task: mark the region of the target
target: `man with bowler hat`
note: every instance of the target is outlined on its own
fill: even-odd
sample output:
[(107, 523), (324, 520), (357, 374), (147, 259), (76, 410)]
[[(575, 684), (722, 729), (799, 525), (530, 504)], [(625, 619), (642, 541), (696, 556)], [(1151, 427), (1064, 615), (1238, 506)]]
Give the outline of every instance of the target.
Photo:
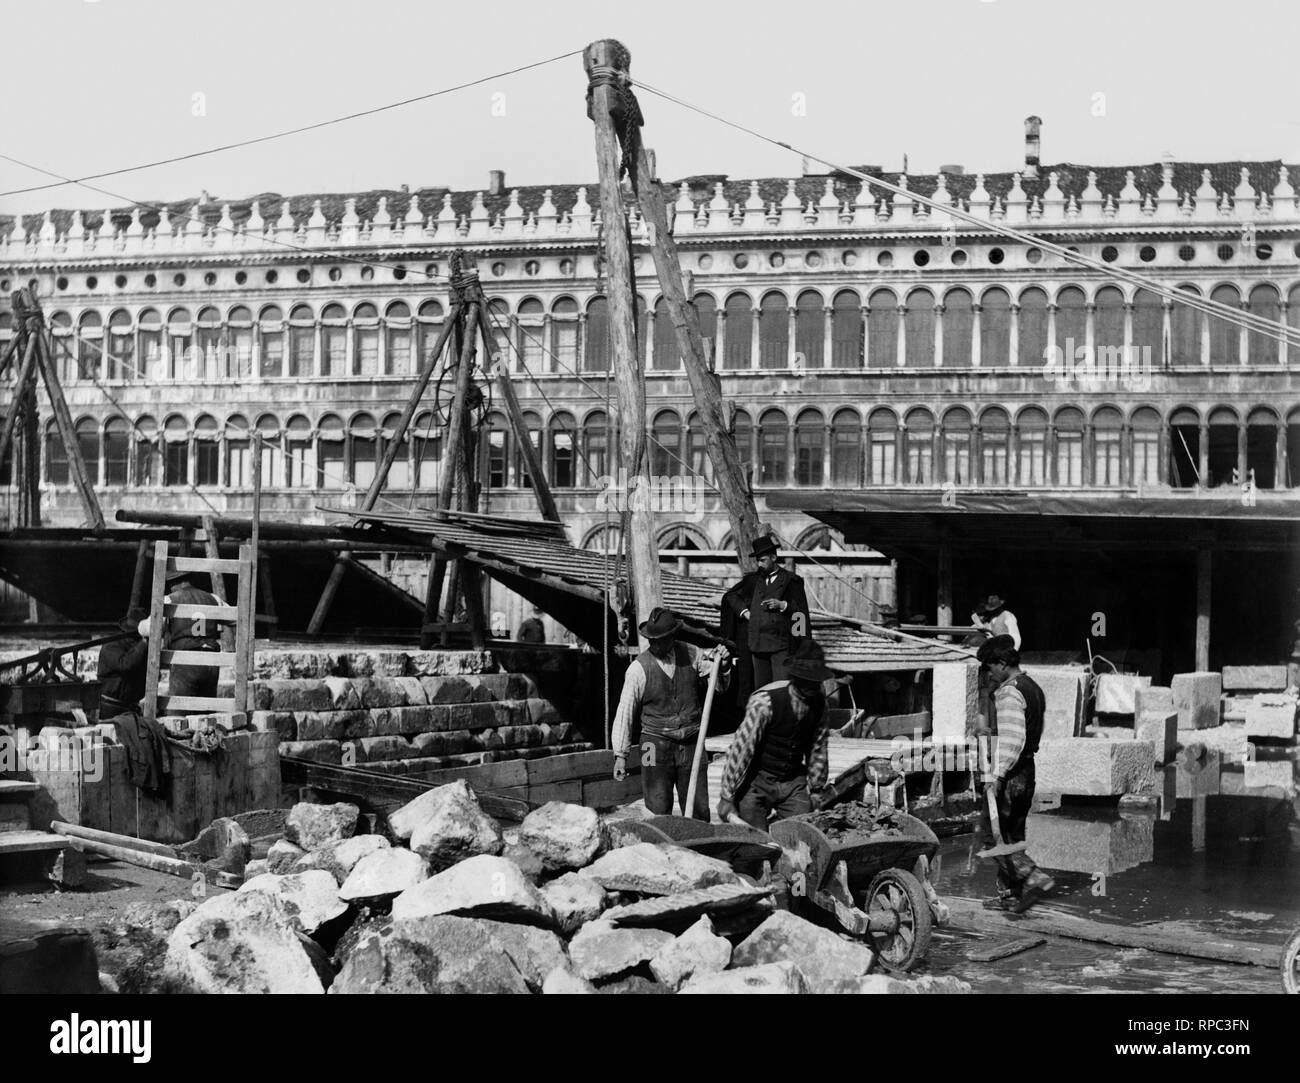
[(751, 551), (760, 566), (747, 605), (737, 616), (747, 622), (748, 644), (752, 659), (754, 688), (759, 689), (771, 682), (786, 679), (788, 659), (810, 636), (810, 615), (802, 578), (777, 565), (778, 546), (769, 534), (755, 541)]

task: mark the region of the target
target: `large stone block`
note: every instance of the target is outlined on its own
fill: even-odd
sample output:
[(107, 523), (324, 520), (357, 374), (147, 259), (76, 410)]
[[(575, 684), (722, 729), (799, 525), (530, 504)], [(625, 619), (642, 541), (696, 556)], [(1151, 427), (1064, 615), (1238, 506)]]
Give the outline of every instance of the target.
[(408, 673), (417, 676), (450, 676), (493, 672), (498, 668), (489, 651), (452, 651), (430, 650), (426, 651), (414, 651), (409, 654)]
[(348, 733), (349, 729), (365, 725), (370, 720), (364, 711), (334, 711), (308, 711), (294, 712), (296, 739), (300, 741), (317, 740), (342, 740)]
[(1135, 699), (1137, 688), (1151, 686), (1151, 676), (1111, 673), (1103, 673), (1097, 677), (1095, 689), (1095, 701), (1094, 708), (1097, 713), (1108, 714), (1134, 715), (1136, 711)]
[(278, 754), (282, 757), (291, 757), (329, 764), (339, 765), (342, 761), (342, 751), (339, 741), (302, 741), (280, 742)]
[(940, 663), (933, 668), (932, 728), (934, 739), (963, 738), (974, 725), (978, 715), (979, 695), (979, 666), (974, 663)]
[(281, 711), (255, 711), (250, 714), (250, 726), (254, 731), (274, 733), (284, 740), (291, 741), (297, 739), (297, 725), (293, 712)]
[(1226, 723), (1217, 727), (1200, 730), (1187, 730), (1180, 727), (1179, 738), (1180, 748), (1199, 745), (1220, 752), (1222, 764), (1240, 764), (1254, 758), (1254, 751), (1247, 734), (1244, 723)]
[(340, 674), (355, 678), (397, 678), (406, 674), (408, 665), (408, 655), (405, 651), (387, 650), (369, 650), (358, 652), (344, 652), (341, 657)]
[(1243, 789), (1251, 795), (1277, 797), (1288, 800), (1296, 795), (1296, 767), (1290, 759), (1278, 759), (1274, 760), (1257, 760), (1243, 764)]
[(1035, 758), (1037, 791), (1047, 793), (1084, 796), (1107, 796), (1153, 792), (1155, 785), (1154, 770), (1155, 750), (1148, 742), (1081, 738), (1042, 741)]
[(1288, 686), (1288, 674), (1286, 665), (1255, 665), (1251, 666), (1224, 666), (1222, 673), (1222, 683), (1224, 692), (1233, 691), (1259, 692), (1266, 691), (1284, 691)]
[(356, 747), (355, 763), (371, 763), (409, 758), (413, 753), (412, 745), (404, 738), (399, 736), (385, 736), (381, 737), (363, 738), (351, 743)]
[(1148, 712), (1136, 718), (1134, 728), (1134, 739), (1151, 743), (1155, 749), (1156, 763), (1161, 764), (1172, 762), (1178, 749), (1177, 713), (1172, 711), (1167, 713)]
[(410, 741), (415, 756), (424, 757), (438, 757), (460, 754), (475, 747), (475, 735), (468, 730), (422, 733), (416, 734)]
[(555, 724), (566, 721), (554, 703), (547, 699), (531, 698), (525, 701), (529, 719), (534, 724)]
[[(398, 678), (384, 677), (353, 679), (353, 685), (360, 699), (361, 706), (366, 709), (400, 707), (409, 705), (409, 691)], [(416, 680), (416, 688), (420, 687)]]
[(1222, 693), (1222, 678), (1219, 672), (1200, 671), (1175, 675), (1171, 684), (1175, 708), (1179, 714), (1179, 730), (1186, 730), (1211, 728), (1220, 725), (1220, 701)]
[(1269, 738), (1292, 740), (1296, 734), (1297, 696), (1275, 693), (1262, 693), (1253, 697), (1246, 705), (1245, 718), (1245, 732), (1248, 737)]
[(1083, 711), (1088, 675), (1084, 667), (1023, 666), (1023, 670), (1043, 689), (1045, 700), (1043, 739), (1064, 739), (1079, 736), (1083, 731)]
[(338, 652), (321, 651), (267, 650), (260, 649), (256, 652), (254, 664), (254, 677), (263, 680), (289, 680), (320, 679), (339, 672), (340, 658)]
[(322, 680), (280, 680), (252, 681), (254, 711), (328, 711), (336, 709), (331, 688)]
[(1163, 715), (1176, 710), (1174, 703), (1173, 692), (1171, 687), (1150, 685), (1136, 688), (1134, 694), (1134, 711), (1135, 717), (1140, 717), (1145, 714), (1152, 713)]
[(1073, 817), (1058, 811), (1031, 814), (1028, 818), (1026, 832), (1030, 855), (1037, 864), (1049, 870), (1110, 875), (1152, 860), (1154, 849), (1154, 815), (1119, 815), (1102, 819)]

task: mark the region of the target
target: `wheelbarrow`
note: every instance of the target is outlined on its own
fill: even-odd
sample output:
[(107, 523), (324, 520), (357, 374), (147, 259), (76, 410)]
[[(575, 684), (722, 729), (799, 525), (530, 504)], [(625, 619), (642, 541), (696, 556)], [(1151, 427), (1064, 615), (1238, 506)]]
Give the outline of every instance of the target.
[(782, 846), (768, 834), (747, 825), (727, 823), (714, 823), (673, 815), (662, 815), (643, 820), (620, 822), (620, 829), (647, 842), (660, 844), (671, 843), (729, 863), (737, 872), (761, 879), (764, 862), (776, 867), (783, 854)]
[(792, 900), (816, 906), (831, 915), (847, 933), (868, 939), (886, 970), (908, 972), (927, 956), (933, 924), (946, 920), (946, 910), (929, 882), (930, 860), (938, 850), (938, 838), (923, 821), (897, 809), (852, 802), (774, 822), (770, 827), (771, 837), (782, 846), (783, 856), (778, 867), (789, 881)]

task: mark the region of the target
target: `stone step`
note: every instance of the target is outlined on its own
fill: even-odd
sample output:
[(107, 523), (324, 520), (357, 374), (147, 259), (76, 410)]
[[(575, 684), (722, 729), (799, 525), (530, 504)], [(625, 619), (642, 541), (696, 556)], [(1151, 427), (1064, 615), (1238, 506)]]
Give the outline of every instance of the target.
[(396, 736), (413, 737), (419, 734), (516, 726), (564, 723), (573, 712), (566, 707), (563, 711), (551, 700), (533, 697), (473, 703), (435, 704), (328, 710), (261, 710), (253, 712), (250, 721), (253, 730), (276, 733), (285, 741), (344, 740)]
[(70, 840), (64, 836), (36, 830), (19, 830), (0, 833), (0, 856), (19, 853), (63, 850), (70, 845)]
[(254, 710), (349, 710), (451, 704), (464, 704), (536, 698), (540, 695), (538, 682), (527, 674), (503, 674), (460, 676), (415, 676), (354, 678), (330, 676), (317, 679), (273, 679), (253, 681), (251, 687)]
[(501, 752), (571, 743), (581, 736), (575, 725), (564, 723), (555, 725), (504, 727), (479, 731), (457, 731), (416, 735), (412, 741), (400, 736), (365, 738), (350, 741), (312, 740), (280, 742), (280, 754), (330, 763), (364, 766), (392, 760), (462, 754), (477, 751)]

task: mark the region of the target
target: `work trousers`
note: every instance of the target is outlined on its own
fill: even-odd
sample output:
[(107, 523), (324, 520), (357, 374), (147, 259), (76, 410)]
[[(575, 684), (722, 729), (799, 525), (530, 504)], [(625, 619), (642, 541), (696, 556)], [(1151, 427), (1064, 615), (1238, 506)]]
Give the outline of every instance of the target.
[[(981, 823), (985, 848), (1005, 842), (1012, 843), (1025, 841), (1027, 820), (1035, 790), (1035, 771), (1032, 757), (1023, 760), (1010, 772), (998, 790), (997, 807), (1003, 838), (996, 838), (988, 812), (987, 797), (981, 803)], [(1048, 878), (1036, 865), (1024, 850), (1016, 853), (996, 858), (999, 895), (1018, 897), (1031, 879), (1045, 883)]]
[(806, 774), (801, 774), (793, 779), (783, 780), (766, 771), (758, 770), (748, 784), (737, 796), (736, 803), (738, 815), (749, 825), (759, 830), (767, 831), (770, 818), (783, 819), (810, 812), (812, 808)]
[[(679, 805), (684, 815), (696, 741), (694, 737), (679, 740), (659, 735), (643, 733), (641, 739), (641, 776), (643, 795), (647, 809), (655, 815), (670, 815), (674, 813), (673, 794), (675, 789)], [(702, 757), (698, 772), (694, 804), (690, 814), (693, 818), (706, 821), (710, 819), (707, 773)]]
[(784, 649), (779, 651), (767, 653), (760, 653), (756, 652), (751, 655), (754, 675), (754, 688), (757, 689), (776, 681), (786, 680), (787, 675), (786, 671), (790, 652)]

